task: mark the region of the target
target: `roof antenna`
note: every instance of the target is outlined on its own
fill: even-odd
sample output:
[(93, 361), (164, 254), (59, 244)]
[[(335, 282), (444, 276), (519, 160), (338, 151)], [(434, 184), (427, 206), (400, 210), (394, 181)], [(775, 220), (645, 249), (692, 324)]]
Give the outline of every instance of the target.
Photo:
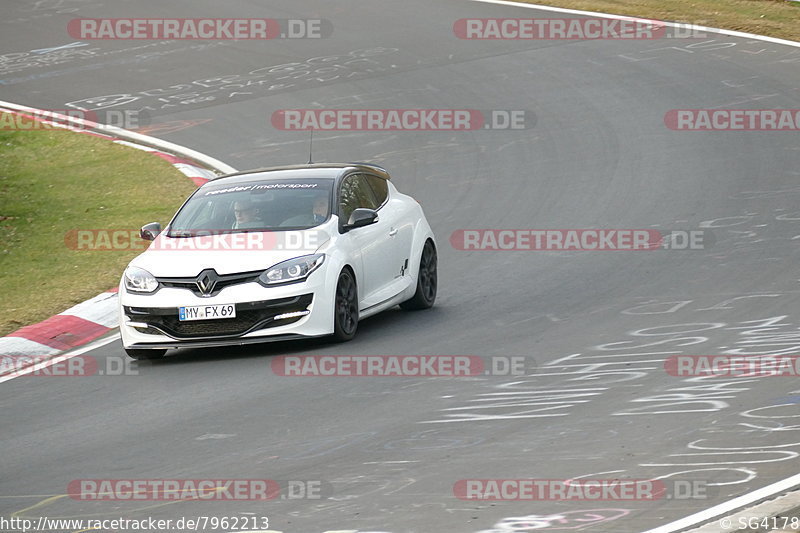
[(308, 165), (312, 164), (312, 157), (313, 137), (313, 126), (310, 130), (310, 137), (309, 152), (309, 156)]

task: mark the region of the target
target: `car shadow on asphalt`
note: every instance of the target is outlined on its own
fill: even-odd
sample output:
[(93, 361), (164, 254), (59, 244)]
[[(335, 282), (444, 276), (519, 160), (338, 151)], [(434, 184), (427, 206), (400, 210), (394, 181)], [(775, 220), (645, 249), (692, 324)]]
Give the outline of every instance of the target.
[(441, 323), (447, 314), (443, 308), (435, 307), (427, 310), (408, 312), (397, 308), (388, 310), (360, 321), (358, 331), (354, 339), (344, 343), (333, 341), (331, 336), (285, 341), (277, 341), (243, 345), (237, 345), (213, 348), (184, 348), (176, 350), (169, 350), (165, 358), (154, 360), (141, 360), (137, 362), (139, 367), (154, 366), (164, 366), (266, 357), (282, 355), (303, 355), (320, 354), (333, 355), (342, 353), (363, 355), (384, 352), (375, 349), (376, 345), (387, 346), (397, 346), (389, 340), (399, 338), (402, 345), (410, 333), (422, 328), (438, 328), (437, 324)]

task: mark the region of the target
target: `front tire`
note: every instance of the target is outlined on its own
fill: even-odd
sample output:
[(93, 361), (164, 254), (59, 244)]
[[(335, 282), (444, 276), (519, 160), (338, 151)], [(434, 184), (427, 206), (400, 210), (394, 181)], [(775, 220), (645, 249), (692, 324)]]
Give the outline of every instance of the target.
[(438, 284), (437, 265), (437, 252), (432, 242), (429, 239), (424, 246), (420, 261), (416, 292), (412, 298), (400, 304), (400, 307), (405, 310), (417, 310), (429, 308), (433, 306), (436, 298)]
[(358, 323), (358, 307), (357, 286), (352, 272), (348, 269), (344, 269), (339, 276), (337, 284), (335, 298), (334, 321), (334, 331), (333, 336), (336, 341), (342, 342), (351, 340), (355, 335)]
[(127, 349), (126, 347), (125, 351), (127, 355), (133, 359), (138, 360), (149, 360), (160, 359), (164, 357), (167, 351), (166, 349)]

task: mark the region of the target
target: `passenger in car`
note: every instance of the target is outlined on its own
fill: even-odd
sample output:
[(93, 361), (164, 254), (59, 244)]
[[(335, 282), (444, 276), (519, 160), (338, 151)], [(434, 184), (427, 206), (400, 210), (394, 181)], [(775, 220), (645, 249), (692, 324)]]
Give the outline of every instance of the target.
[(313, 201), (311, 212), (298, 215), (288, 218), (280, 224), (284, 227), (309, 227), (318, 225), (325, 221), (328, 217), (329, 199), (327, 194), (316, 196)]

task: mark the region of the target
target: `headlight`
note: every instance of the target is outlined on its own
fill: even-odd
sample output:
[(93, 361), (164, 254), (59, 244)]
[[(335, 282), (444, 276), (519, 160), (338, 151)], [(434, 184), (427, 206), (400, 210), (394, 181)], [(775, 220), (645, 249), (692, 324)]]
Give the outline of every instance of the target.
[(158, 287), (158, 282), (152, 274), (142, 268), (131, 266), (125, 270), (123, 277), (126, 289), (132, 292), (143, 293), (153, 293)]
[(271, 286), (288, 283), (303, 281), (324, 262), (325, 254), (314, 254), (288, 260), (270, 267), (259, 276), (259, 281), (264, 285)]

